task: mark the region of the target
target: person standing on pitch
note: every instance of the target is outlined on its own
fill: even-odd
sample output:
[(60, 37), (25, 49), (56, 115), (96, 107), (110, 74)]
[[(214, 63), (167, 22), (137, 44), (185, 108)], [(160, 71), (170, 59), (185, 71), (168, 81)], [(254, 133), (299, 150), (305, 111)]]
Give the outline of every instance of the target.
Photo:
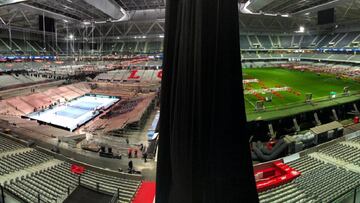
[(147, 160), (147, 153), (146, 151), (143, 155), (144, 161), (146, 164)]
[(128, 173), (132, 173), (133, 171), (133, 162), (130, 160), (128, 164)]
[(133, 149), (129, 148), (128, 153), (128, 157), (129, 159), (132, 158), (132, 150)]
[(134, 157), (137, 158), (137, 156), (138, 150), (136, 149), (134, 149)]

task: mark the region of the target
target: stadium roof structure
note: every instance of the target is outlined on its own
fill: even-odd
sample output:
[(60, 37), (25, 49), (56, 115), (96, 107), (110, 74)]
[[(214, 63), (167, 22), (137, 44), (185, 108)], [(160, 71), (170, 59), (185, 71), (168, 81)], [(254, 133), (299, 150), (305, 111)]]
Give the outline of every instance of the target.
[[(319, 32), (324, 31), (328, 32), (343, 29), (348, 29), (346, 31), (353, 31), (348, 28), (360, 30), (358, 26), (353, 26), (360, 20), (360, 1), (356, 0), (276, 0), (269, 0), (265, 1), (261, 0), (242, 0), (238, 2), (241, 13), (240, 18), (240, 28), (244, 31), (248, 31), (291, 32), (298, 30), (300, 26), (305, 26), (308, 31), (314, 31)], [(322, 26), (317, 26), (317, 12), (323, 10), (330, 8), (335, 8), (335, 15), (336, 23)]]
[(249, 4), (248, 8), (254, 12), (257, 12), (262, 11), (268, 13), (294, 14), (304, 11), (308, 9), (312, 9), (316, 7), (321, 7), (331, 5), (342, 2), (341, 0), (287, 0), (281, 0), (283, 1), (273, 0), (264, 1), (262, 0), (250, 0), (250, 4)]
[[(0, 2), (0, 29), (7, 29), (11, 28), (11, 30), (32, 33), (43, 34), (39, 29), (39, 19), (43, 16), (55, 18), (57, 35), (61, 37), (65, 36), (69, 33), (73, 33), (75, 36), (84, 36), (85, 31), (87, 36), (94, 35), (94, 37), (116, 37), (116, 39), (137, 36), (149, 36), (153, 35), (157, 37), (164, 32), (165, 10), (165, 0), (73, 0), (4, 0)], [(45, 33), (48, 35), (55, 35), (52, 33)]]
[[(40, 35), (47, 35), (59, 38), (59, 41), (63, 40), (70, 34), (75, 35), (74, 39), (80, 39), (87, 40), (91, 37), (95, 40), (101, 41), (106, 39), (107, 41), (143, 39), (163, 38), (165, 19), (165, 10), (166, 0), (54, 0), (2, 0), (0, 3), (0, 29), (30, 33), (34, 33)], [(304, 26), (308, 32), (315, 31), (317, 32), (349, 28), (356, 29), (360, 26), (349, 26), (349, 24), (355, 24), (360, 18), (360, 1), (356, 0), (269, 0), (265, 1), (261, 0), (239, 0), (240, 17), (239, 20), (241, 32), (293, 32), (299, 29), (300, 26)], [(317, 17), (316, 15), (317, 11), (333, 7), (335, 8), (336, 18), (336, 25), (318, 26), (316, 23)], [(39, 32), (39, 19), (43, 15), (47, 17), (54, 18), (56, 23), (56, 34)]]
[[(164, 36), (165, 22), (165, 12), (166, 0), (41, 0), (1, 0), (0, 5), (0, 28), (6, 32), (0, 32), (0, 38), (9, 39), (9, 44), (14, 39), (19, 39), (39, 41), (43, 41), (43, 48), (47, 42), (56, 46), (60, 42), (69, 42), (73, 41), (81, 43), (96, 44), (95, 49), (101, 50), (104, 43), (131, 41), (141, 42), (146, 41), (161, 41)], [(239, 16), (240, 32), (244, 33), (259, 32), (266, 34), (279, 33), (294, 33), (301, 27), (305, 29), (305, 34), (317, 34), (321, 32), (331, 33), (336, 32), (343, 32), (360, 31), (360, 26), (356, 24), (360, 19), (360, 0), (266, 0), (239, 0), (240, 18)], [(335, 7), (336, 24), (317, 26), (317, 11)], [(39, 26), (40, 18), (45, 17), (53, 18), (55, 22), (55, 32), (40, 31)]]

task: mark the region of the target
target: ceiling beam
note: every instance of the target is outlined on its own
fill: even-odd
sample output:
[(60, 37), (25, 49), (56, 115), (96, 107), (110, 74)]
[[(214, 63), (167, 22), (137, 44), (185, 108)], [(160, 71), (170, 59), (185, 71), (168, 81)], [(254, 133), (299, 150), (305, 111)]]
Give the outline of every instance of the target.
[(22, 3), (20, 2), (25, 2), (28, 0), (1, 0), (0, 3), (0, 7), (9, 5), (13, 4)]
[(311, 7), (311, 8), (306, 9), (293, 13), (292, 16), (296, 16), (301, 15), (307, 13), (317, 12), (317, 11), (326, 9), (333, 8), (337, 5), (339, 4), (343, 4), (345, 2), (342, 0), (334, 0), (326, 3)]
[(45, 16), (51, 17), (57, 19), (71, 21), (75, 23), (79, 23), (80, 21), (74, 18), (72, 18), (68, 16), (58, 13), (57, 13), (40, 8), (24, 3), (19, 3), (16, 7), (22, 10), (31, 10), (31, 11), (40, 15), (40, 14), (44, 13), (47, 15)]
[(91, 5), (97, 9), (101, 11), (112, 18), (113, 19), (119, 19), (123, 17), (125, 15), (123, 11), (124, 9), (117, 4), (116, 4), (111, 1), (107, 0), (103, 0), (99, 1), (100, 0), (83, 0), (87, 3)]

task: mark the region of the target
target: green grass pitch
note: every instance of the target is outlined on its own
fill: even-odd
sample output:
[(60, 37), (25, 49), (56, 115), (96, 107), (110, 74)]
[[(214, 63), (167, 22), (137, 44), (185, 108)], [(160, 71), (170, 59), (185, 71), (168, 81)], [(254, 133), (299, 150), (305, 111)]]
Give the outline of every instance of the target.
[[(272, 111), (276, 117), (276, 111), (285, 111), (290, 109), (293, 107), (305, 106), (305, 98), (307, 93), (312, 93), (314, 102), (319, 101), (331, 100), (329, 98), (330, 92), (336, 92), (338, 100), (341, 99), (344, 87), (348, 86), (352, 95), (360, 92), (360, 83), (352, 80), (343, 78), (339, 79), (334, 75), (320, 74), (321, 75), (311, 72), (305, 72), (280, 68), (249, 68), (247, 69), (243, 69), (243, 76), (244, 80), (251, 79), (256, 79), (260, 81), (256, 82), (251, 82), (247, 84), (244, 84), (245, 92), (248, 92), (245, 96), (245, 103), (248, 120), (252, 120), (259, 116), (261, 117), (261, 113), (255, 112), (255, 107), (256, 103), (259, 99), (272, 96), (272, 102), (264, 102), (265, 107), (267, 112)], [(264, 89), (272, 89), (275, 88), (284, 88), (288, 90), (265, 92)], [(250, 91), (256, 91), (259, 93), (248, 93)]]

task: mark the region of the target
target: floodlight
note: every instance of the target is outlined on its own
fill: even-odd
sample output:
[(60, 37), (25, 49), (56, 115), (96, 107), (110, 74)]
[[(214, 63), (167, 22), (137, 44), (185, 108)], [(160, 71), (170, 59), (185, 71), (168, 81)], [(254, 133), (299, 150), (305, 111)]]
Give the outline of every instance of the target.
[(304, 33), (305, 31), (305, 27), (304, 26), (300, 26), (298, 31), (294, 31), (297, 33)]

